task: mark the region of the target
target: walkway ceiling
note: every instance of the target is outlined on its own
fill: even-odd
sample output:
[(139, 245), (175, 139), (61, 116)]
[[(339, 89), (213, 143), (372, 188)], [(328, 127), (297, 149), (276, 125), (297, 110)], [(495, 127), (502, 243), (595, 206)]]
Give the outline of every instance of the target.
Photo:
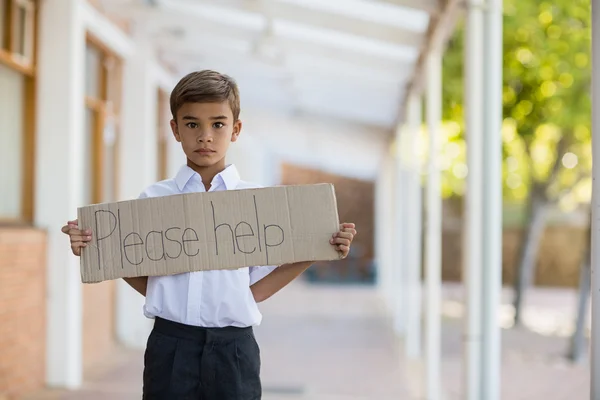
[(268, 107), (292, 112), (312, 114), (393, 129), (410, 83), (422, 68), (420, 63), (430, 32), (447, 0), (101, 0), (107, 11), (136, 20), (135, 29), (150, 35), (159, 58), (179, 75), (195, 70), (210, 68), (232, 75), (240, 84), (244, 106)]

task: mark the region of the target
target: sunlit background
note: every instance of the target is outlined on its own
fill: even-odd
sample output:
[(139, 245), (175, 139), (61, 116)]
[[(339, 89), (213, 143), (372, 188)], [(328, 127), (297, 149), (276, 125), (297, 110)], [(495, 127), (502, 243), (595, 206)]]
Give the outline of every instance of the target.
[[(152, 323), (142, 316), (143, 298), (120, 281), (82, 286), (77, 263), (60, 228), (82, 205), (136, 198), (147, 185), (172, 176), (186, 159), (170, 133), (169, 95), (176, 82), (188, 72), (209, 68), (231, 75), (241, 87), (243, 130), (241, 139), (232, 146), (227, 161), (237, 165), (243, 179), (265, 185), (334, 182), (341, 220), (355, 222), (359, 232), (348, 260), (316, 264), (288, 288), (261, 305), (265, 320), (256, 330), (261, 349), (264, 398), (327, 400), (439, 399), (430, 392), (435, 385), (446, 400), (466, 398), (464, 323), (468, 308), (464, 287), (467, 217), (476, 218), (467, 206), (470, 147), (465, 121), (468, 60), (464, 45), (485, 31), (470, 31), (464, 16), (499, 10), (447, 0), (0, 0), (0, 399), (140, 399), (143, 352)], [(589, 0), (505, 0), (503, 12), (502, 125), (498, 131), (483, 129), (483, 138), (498, 138), (497, 152), (502, 151), (502, 289), (497, 321), (502, 336), (498, 399), (569, 400), (589, 398), (589, 250), (591, 179), (591, 13)], [(436, 252), (425, 245), (428, 226), (427, 189), (431, 171), (441, 173), (441, 353), (428, 352), (427, 308), (437, 292), (426, 290), (427, 263)], [(439, 365), (439, 380), (427, 383), (427, 365)], [(429, 157), (432, 132), (440, 145), (436, 158)], [(440, 69), (435, 69), (435, 54), (442, 54)], [(495, 45), (484, 36), (481, 49)], [(436, 94), (436, 77), (443, 83)]]

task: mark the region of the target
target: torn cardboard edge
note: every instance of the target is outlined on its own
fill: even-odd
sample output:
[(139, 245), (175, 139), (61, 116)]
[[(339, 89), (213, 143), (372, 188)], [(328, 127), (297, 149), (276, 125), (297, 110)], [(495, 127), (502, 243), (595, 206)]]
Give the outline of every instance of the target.
[(80, 261), (82, 282), (93, 283), (127, 277), (171, 275), (187, 272), (235, 269), (254, 266), (275, 265), (306, 261), (328, 261), (340, 259), (340, 254), (328, 241), (339, 228), (339, 219), (334, 187), (332, 184), (314, 184), (183, 194), (92, 205), (78, 208), (79, 228), (92, 230), (92, 240), (82, 252)]

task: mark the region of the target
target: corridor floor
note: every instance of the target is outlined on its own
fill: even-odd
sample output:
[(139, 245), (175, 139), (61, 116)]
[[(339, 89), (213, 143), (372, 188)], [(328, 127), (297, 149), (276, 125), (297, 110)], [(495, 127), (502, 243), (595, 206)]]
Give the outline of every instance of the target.
[[(390, 324), (374, 291), (367, 287), (313, 286), (297, 282), (260, 306), (264, 314), (263, 324), (255, 331), (262, 350), (264, 400), (363, 400), (422, 399), (422, 365), (402, 363), (400, 341), (395, 338)], [(503, 329), (503, 343), (502, 400), (575, 400), (589, 398), (589, 378), (586, 364), (574, 366), (565, 361), (564, 354), (568, 347), (567, 334), (575, 304), (573, 292), (535, 290), (529, 295), (526, 323), (529, 329)], [(127, 400), (139, 399), (142, 367), (142, 352), (138, 350), (119, 350), (109, 363), (90, 371), (81, 390), (69, 393), (48, 391), (28, 397), (27, 400)], [(446, 285), (444, 289), (443, 368), (445, 400), (459, 400), (462, 381), (462, 367), (460, 286)]]

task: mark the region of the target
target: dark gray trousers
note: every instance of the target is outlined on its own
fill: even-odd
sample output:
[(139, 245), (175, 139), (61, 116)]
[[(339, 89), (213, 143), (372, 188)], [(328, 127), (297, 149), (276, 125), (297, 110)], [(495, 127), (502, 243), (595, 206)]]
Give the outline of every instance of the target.
[(260, 378), (260, 351), (251, 327), (247, 328), (226, 327), (222, 328), (204, 328), (185, 325), (158, 318), (149, 337), (144, 358), (143, 391), (143, 400), (260, 400), (262, 392)]

